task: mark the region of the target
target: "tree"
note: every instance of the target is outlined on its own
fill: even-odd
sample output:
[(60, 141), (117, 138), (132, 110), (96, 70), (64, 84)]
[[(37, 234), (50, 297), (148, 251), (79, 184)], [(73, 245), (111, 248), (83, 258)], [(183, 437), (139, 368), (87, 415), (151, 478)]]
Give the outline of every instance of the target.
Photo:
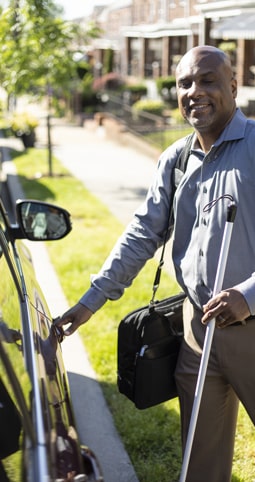
[(92, 24), (88, 24), (85, 32), (79, 25), (65, 21), (60, 16), (62, 9), (56, 6), (52, 0), (9, 0), (9, 6), (2, 13), (0, 17), (0, 60), (1, 64), (0, 81), (8, 93), (20, 94), (39, 91), (45, 92), (45, 87), (50, 86), (52, 90), (69, 90), (71, 80), (78, 78), (77, 71), (77, 63), (74, 56), (75, 51), (80, 47), (83, 40), (83, 47), (90, 37), (97, 37), (99, 30)]
[(55, 4), (53, 0), (9, 0), (8, 7), (0, 14), (0, 83), (9, 95), (18, 96), (24, 94), (48, 95), (49, 103), (52, 96), (56, 93), (70, 93), (70, 86), (79, 80), (77, 69), (77, 62), (74, 55), (81, 43), (82, 37), (84, 43), (91, 37), (96, 36), (98, 31), (95, 25), (90, 25), (84, 33), (80, 26), (71, 22), (64, 21), (61, 17), (62, 9)]
[(2, 14), (0, 20), (0, 58), (3, 69), (1, 69), (1, 79), (2, 85), (8, 93), (17, 95), (42, 89), (49, 85), (57, 89), (60, 85), (64, 88), (71, 77), (75, 75), (75, 65), (72, 57), (73, 53), (71, 47), (74, 34), (74, 28), (72, 24), (65, 22), (57, 15), (58, 11), (50, 0), (39, 1), (35, 0), (10, 0), (9, 6)]

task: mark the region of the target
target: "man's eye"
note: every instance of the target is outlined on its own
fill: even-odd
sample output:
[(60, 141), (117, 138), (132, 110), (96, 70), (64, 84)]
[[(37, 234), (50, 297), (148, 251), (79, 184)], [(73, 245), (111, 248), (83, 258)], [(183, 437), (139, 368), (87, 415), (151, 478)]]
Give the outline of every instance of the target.
[(181, 83), (180, 81), (178, 85), (179, 87), (180, 88), (187, 89), (191, 87), (191, 82), (189, 81), (181, 81)]

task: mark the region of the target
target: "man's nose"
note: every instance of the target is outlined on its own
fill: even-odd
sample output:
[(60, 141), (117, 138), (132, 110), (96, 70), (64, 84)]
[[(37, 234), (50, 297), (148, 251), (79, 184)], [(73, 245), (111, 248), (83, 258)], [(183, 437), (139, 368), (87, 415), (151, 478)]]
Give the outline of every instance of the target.
[(203, 91), (201, 84), (195, 81), (193, 81), (190, 86), (188, 92), (188, 96), (193, 97), (195, 96), (196, 97), (200, 95), (202, 95)]

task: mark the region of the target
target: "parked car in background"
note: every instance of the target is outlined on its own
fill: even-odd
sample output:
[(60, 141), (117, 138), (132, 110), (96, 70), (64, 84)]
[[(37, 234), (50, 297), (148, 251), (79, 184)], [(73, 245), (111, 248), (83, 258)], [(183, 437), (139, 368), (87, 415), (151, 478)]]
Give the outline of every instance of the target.
[(11, 223), (2, 199), (0, 198), (0, 373), (0, 482), (32, 482), (103, 481), (99, 464), (96, 457), (89, 448), (81, 445), (79, 439), (73, 413), (68, 382), (63, 362), (60, 344), (63, 338), (63, 332), (55, 327), (43, 294), (36, 280), (29, 251), (22, 239), (39, 240), (58, 240), (67, 235), (71, 229), (70, 215), (67, 211), (57, 206), (33, 200), (18, 201), (16, 205), (16, 214), (17, 222)]

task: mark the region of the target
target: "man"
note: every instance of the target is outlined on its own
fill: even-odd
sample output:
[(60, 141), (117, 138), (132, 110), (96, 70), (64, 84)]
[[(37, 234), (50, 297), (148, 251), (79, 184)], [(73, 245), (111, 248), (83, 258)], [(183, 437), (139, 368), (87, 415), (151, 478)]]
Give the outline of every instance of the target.
[[(181, 350), (176, 371), (176, 379), (181, 409), (182, 435), (183, 448), (186, 441), (204, 340), (206, 325), (212, 318), (216, 318), (216, 326), (187, 476), (187, 482), (230, 482), (238, 404), (240, 399), (251, 418), (255, 423), (255, 351), (254, 347), (255, 321), (251, 317), (255, 312), (255, 228), (253, 209), (255, 188), (255, 122), (247, 119), (236, 107), (237, 86), (228, 57), (220, 50), (210, 46), (201, 46), (192, 49), (184, 55), (177, 68), (176, 75), (178, 100), (181, 113), (193, 127), (195, 132), (186, 171), (176, 192), (174, 204), (175, 220), (172, 255), (178, 282), (188, 296), (184, 306), (184, 320), (185, 338)], [(187, 139), (181, 139), (168, 148), (160, 157), (154, 183), (149, 190), (146, 199), (119, 240), (97, 276), (93, 278), (91, 287), (78, 304), (65, 313), (58, 322), (59, 326), (70, 324), (66, 334), (72, 333), (109, 299), (117, 299), (130, 284), (146, 261), (152, 256), (163, 241), (171, 195), (171, 170)], [(233, 229), (222, 291), (213, 297), (213, 291), (229, 197), (237, 204), (237, 212)]]

